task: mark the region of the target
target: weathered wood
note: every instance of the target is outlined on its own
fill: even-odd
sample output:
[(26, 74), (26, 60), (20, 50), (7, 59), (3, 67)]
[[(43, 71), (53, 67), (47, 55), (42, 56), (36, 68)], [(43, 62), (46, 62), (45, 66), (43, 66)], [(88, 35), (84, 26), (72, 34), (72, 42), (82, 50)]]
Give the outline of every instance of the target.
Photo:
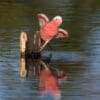
[(25, 56), (25, 55), (27, 48), (27, 44), (28, 40), (27, 33), (25, 32), (21, 32), (20, 37), (20, 48), (21, 56)]
[(34, 35), (34, 47), (33, 48), (34, 52), (40, 52), (41, 43), (41, 39), (39, 31), (37, 31)]
[(20, 76), (22, 77), (26, 77), (27, 75), (26, 63), (26, 59), (25, 55), (26, 57), (27, 44), (28, 40), (27, 33), (25, 32), (21, 32), (20, 37), (20, 50), (21, 54), (20, 65), (21, 63), (20, 68)]

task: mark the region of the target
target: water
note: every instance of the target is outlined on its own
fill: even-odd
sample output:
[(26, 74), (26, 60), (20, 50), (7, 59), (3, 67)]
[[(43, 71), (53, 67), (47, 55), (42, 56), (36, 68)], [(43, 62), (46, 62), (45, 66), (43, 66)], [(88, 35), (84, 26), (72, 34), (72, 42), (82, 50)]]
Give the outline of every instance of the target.
[(41, 100), (40, 96), (38, 94), (39, 90), (38, 89), (39, 78), (36, 74), (35, 76), (30, 70), (30, 74), (28, 78), (21, 78), (19, 74), (20, 64), (19, 40), (20, 32), (24, 31), (28, 32), (29, 35), (31, 40), (35, 31), (39, 29), (37, 14), (42, 12), (45, 13), (51, 20), (55, 15), (59, 15), (63, 16), (63, 23), (61, 27), (69, 31), (69, 39), (64, 39), (58, 40), (58, 39), (51, 41), (52, 48), (53, 48), (52, 52), (50, 51), (46, 51), (45, 54), (47, 57), (48, 53), (52, 53), (53, 55), (51, 59), (50, 67), (52, 67), (58, 70), (63, 70), (67, 72), (68, 74), (68, 78), (61, 84), (59, 86), (61, 93), (61, 100), (99, 100), (100, 96), (100, 66), (99, 68), (100, 62), (100, 46), (99, 48), (100, 40), (100, 4), (99, 0), (83, 0), (85, 1), (77, 0), (74, 1), (70, 0), (49, 0), (51, 1), (43, 0), (2, 0), (4, 1), (0, 1), (0, 100)]

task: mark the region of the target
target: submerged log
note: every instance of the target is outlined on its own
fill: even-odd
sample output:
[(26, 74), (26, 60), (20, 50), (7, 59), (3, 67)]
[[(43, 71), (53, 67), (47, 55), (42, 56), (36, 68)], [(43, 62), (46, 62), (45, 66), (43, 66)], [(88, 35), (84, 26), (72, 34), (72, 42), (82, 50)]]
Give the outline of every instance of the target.
[(40, 59), (41, 57), (40, 47), (41, 45), (41, 39), (39, 33), (40, 32), (36, 32), (34, 35), (34, 43), (32, 45), (34, 46), (29, 47), (28, 42), (29, 42), (28, 35), (26, 32), (21, 32), (20, 37), (20, 48), (21, 56), (20, 65), (21, 63), (20, 68), (20, 76), (22, 77), (26, 77), (27, 76), (29, 71), (28, 71), (27, 66), (26, 62), (27, 64), (27, 59), (36, 60)]

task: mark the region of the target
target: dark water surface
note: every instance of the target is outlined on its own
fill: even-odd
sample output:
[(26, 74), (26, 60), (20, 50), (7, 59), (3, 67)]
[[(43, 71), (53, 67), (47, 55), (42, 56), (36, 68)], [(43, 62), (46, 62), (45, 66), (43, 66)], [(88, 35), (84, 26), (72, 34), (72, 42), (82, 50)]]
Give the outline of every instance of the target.
[[(62, 28), (68, 30), (69, 34), (69, 39), (60, 39), (62, 40), (57, 39), (52, 41), (51, 44), (53, 48), (52, 52), (45, 51), (44, 55), (48, 55), (48, 53), (52, 53), (53, 55), (51, 59), (51, 66), (55, 68), (55, 69), (64, 70), (69, 73), (68, 77), (63, 83), (59, 85), (59, 87), (61, 91), (61, 100), (99, 100), (100, 98), (100, 1), (98, 0), (43, 0), (3, 0), (5, 1), (0, 1), (0, 100), (42, 100), (38, 94), (38, 76), (31, 74), (30, 74), (28, 78), (21, 78), (19, 74), (20, 64), (19, 40), (20, 32), (23, 31), (27, 31), (30, 36), (32, 41), (32, 39), (33, 35), (39, 28), (37, 16), (38, 13), (45, 13), (50, 19), (57, 15), (61, 15), (63, 17), (63, 21)], [(45, 100), (52, 100), (49, 98)]]

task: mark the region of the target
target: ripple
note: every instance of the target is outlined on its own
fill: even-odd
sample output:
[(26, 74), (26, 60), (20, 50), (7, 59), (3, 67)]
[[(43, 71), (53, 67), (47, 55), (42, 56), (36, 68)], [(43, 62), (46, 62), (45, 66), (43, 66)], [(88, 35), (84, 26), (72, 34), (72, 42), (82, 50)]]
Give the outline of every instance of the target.
[(56, 61), (54, 60), (60, 61), (58, 60), (63, 61), (73, 61), (71, 62), (76, 61), (84, 61), (82, 60), (86, 59), (86, 57), (83, 53), (79, 52), (63, 52), (51, 51), (53, 52), (44, 51), (43, 54), (43, 56), (47, 56), (51, 54), (52, 56), (51, 60)]

